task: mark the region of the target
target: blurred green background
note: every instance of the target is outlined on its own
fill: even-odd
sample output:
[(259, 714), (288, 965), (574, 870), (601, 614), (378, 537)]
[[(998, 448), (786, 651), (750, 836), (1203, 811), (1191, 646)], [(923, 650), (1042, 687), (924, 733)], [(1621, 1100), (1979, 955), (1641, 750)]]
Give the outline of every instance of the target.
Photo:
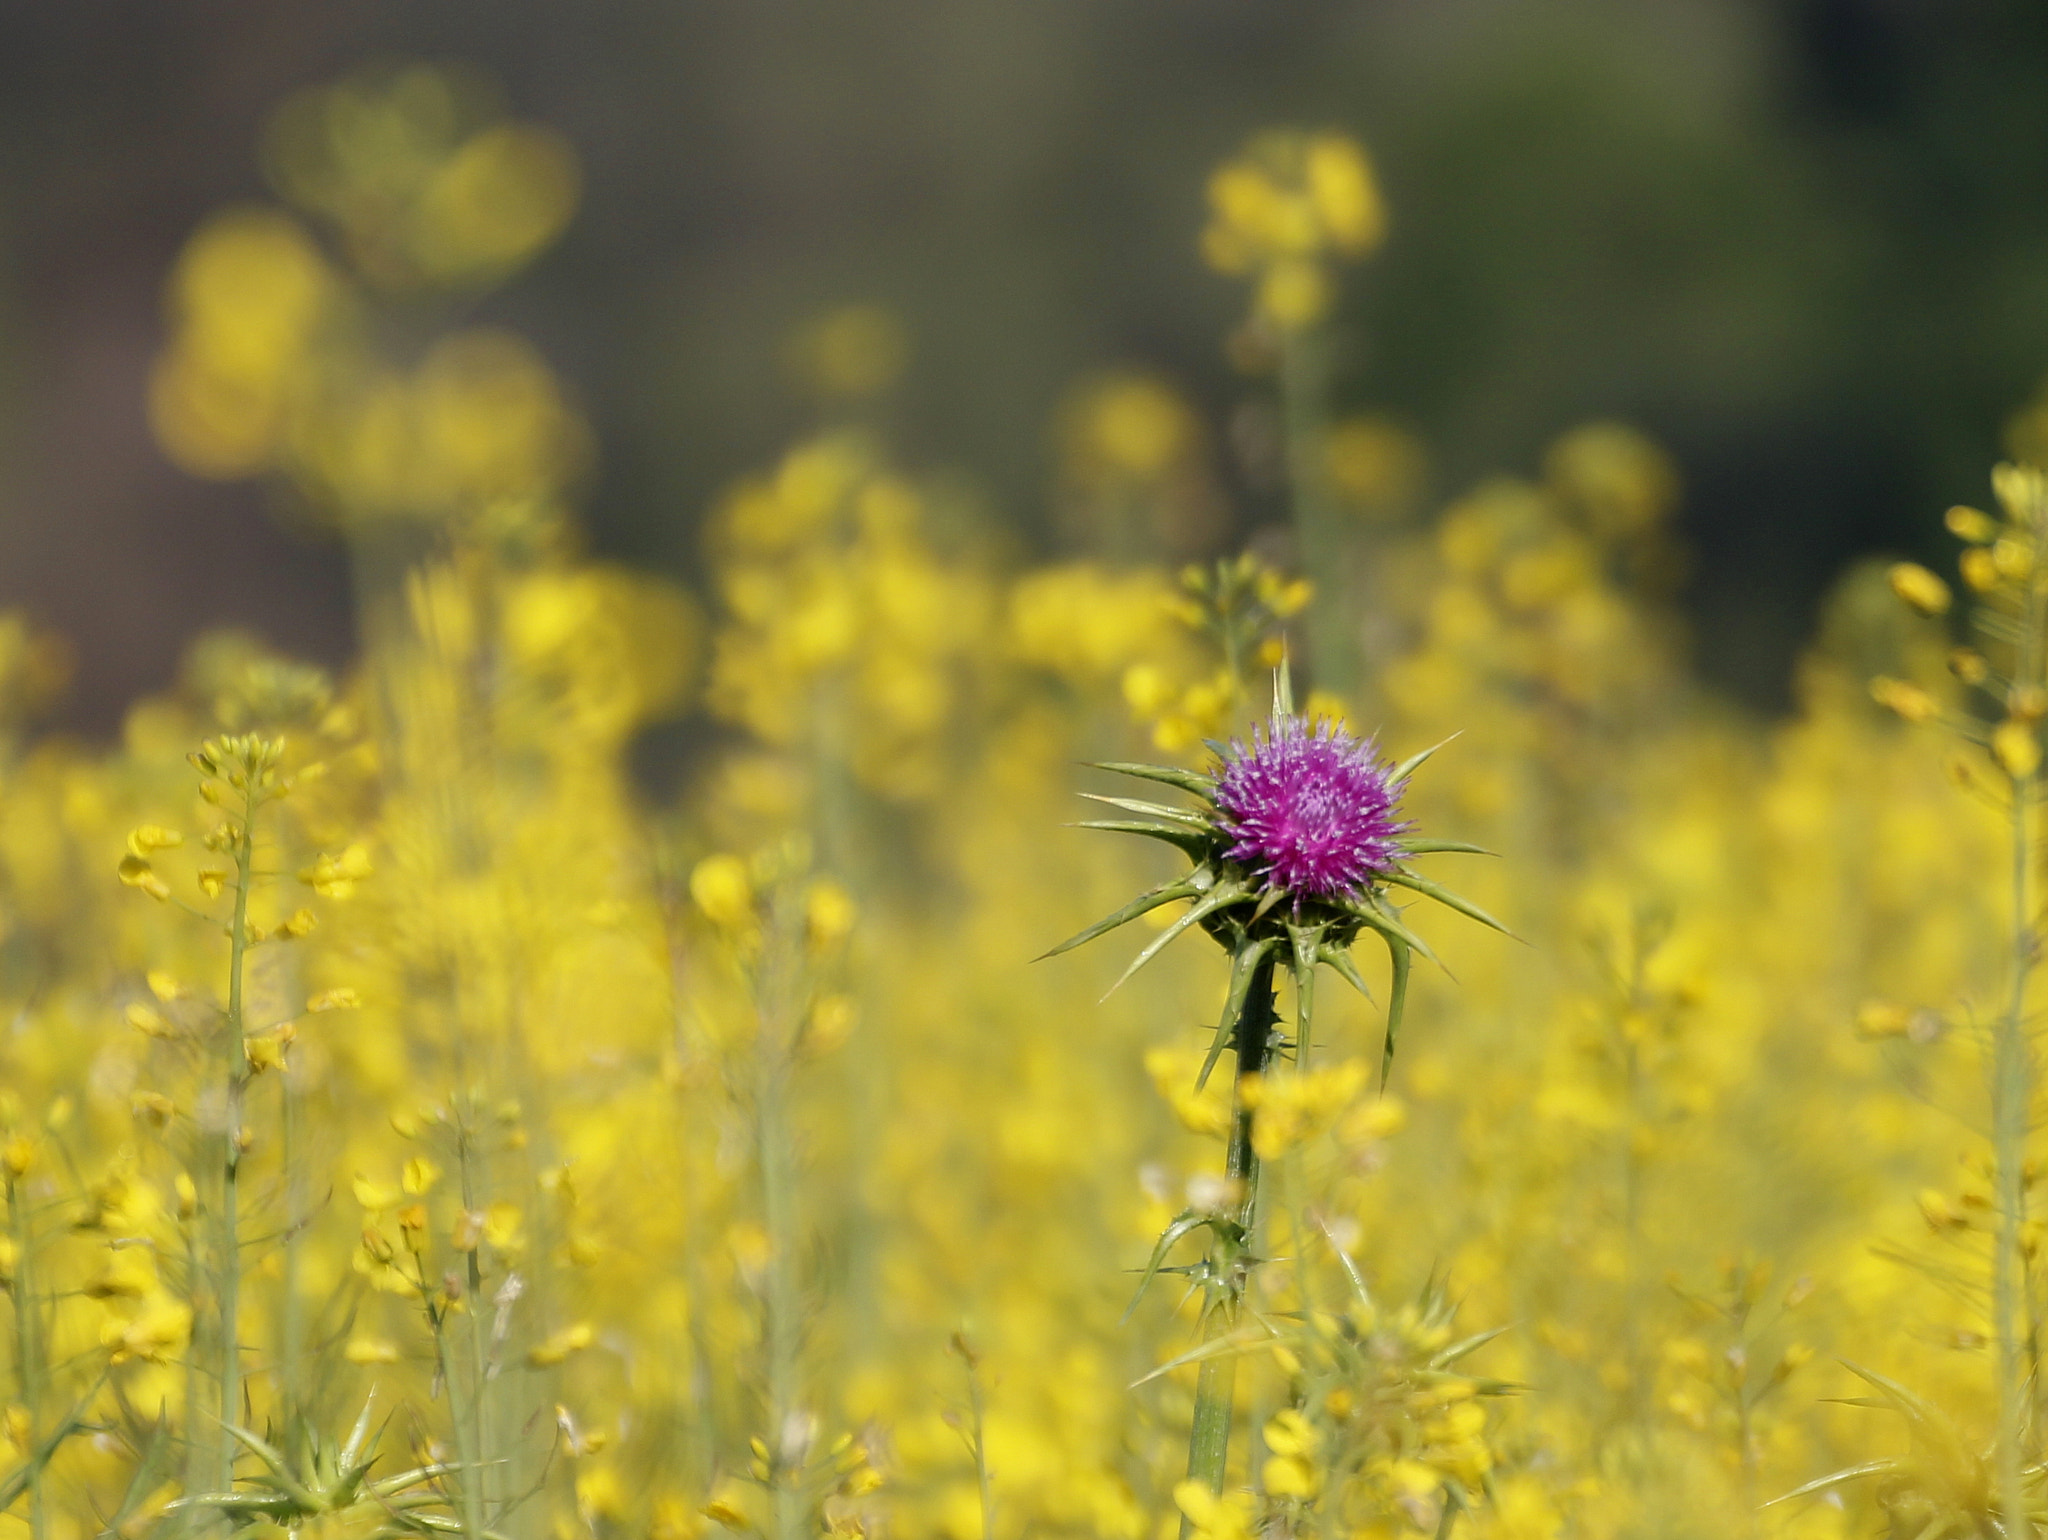
[[(2015, 0), (709, 0), (355, 0), (345, 5), (246, 0), (0, 2), (0, 596), (70, 635), (79, 655), (67, 721), (105, 732), (206, 624), (238, 620), (289, 649), (334, 663), (350, 651), (348, 577), (340, 548), (288, 534), (267, 516), (260, 485), (194, 482), (164, 461), (144, 422), (145, 377), (163, 338), (162, 280), (191, 228), (223, 202), (264, 196), (255, 147), (265, 117), (292, 91), (379, 57), (473, 61), (501, 79), (512, 111), (561, 130), (583, 159), (583, 206), (566, 239), (479, 312), (528, 332), (568, 380), (597, 429), (603, 459), (585, 513), (599, 551), (689, 575), (702, 512), (721, 484), (770, 456), (806, 419), (785, 367), (789, 331), (833, 304), (874, 300), (904, 316), (916, 355), (892, 421), (909, 459), (958, 468), (1032, 547), (1052, 547), (1050, 420), (1075, 376), (1109, 364), (1157, 368), (1204, 405), (1226, 446), (1247, 390), (1221, 348), (1243, 296), (1195, 257), (1205, 172), (1261, 125), (1345, 126), (1371, 147), (1393, 212), (1388, 246), (1345, 282), (1337, 404), (1389, 413), (1427, 440), (1438, 498), (1493, 470), (1525, 470), (1555, 433), (1587, 417), (1622, 417), (1660, 437), (1683, 467), (1695, 657), (1707, 680), (1767, 710), (1782, 706), (1818, 592), (1859, 552), (1940, 553), (1939, 510), (1983, 497), (2004, 421), (2048, 373), (2048, 8)], [(1235, 538), (1267, 515), (1256, 474), (1236, 474)]]

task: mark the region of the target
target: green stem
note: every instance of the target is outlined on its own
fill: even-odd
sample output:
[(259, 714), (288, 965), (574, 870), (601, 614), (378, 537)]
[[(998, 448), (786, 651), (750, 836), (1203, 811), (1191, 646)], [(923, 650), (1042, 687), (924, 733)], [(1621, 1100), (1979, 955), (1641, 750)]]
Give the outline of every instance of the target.
[(206, 1449), (197, 1432), (203, 1419), (201, 1385), (203, 1298), (200, 1285), (203, 1277), (202, 1242), (198, 1210), (180, 1219), (184, 1229), (187, 1301), (192, 1313), (193, 1335), (184, 1358), (184, 1392), (185, 1486), (188, 1491), (206, 1491), (210, 1473), (205, 1469)]
[(995, 1540), (996, 1521), (991, 1474), (986, 1455), (985, 1424), (985, 1398), (976, 1363), (970, 1355), (967, 1364), (973, 1436), (973, 1452), (981, 1510), (981, 1540)]
[(765, 1048), (759, 1081), (756, 1122), (767, 1254), (763, 1290), (764, 1334), (767, 1363), (767, 1427), (774, 1510), (774, 1540), (802, 1540), (804, 1525), (794, 1471), (785, 1469), (793, 1422), (800, 1414), (798, 1404), (799, 1349), (794, 1251), (796, 1235), (794, 1180), (787, 1122), (787, 1064), (779, 1044)]
[(2014, 930), (2013, 967), (2008, 1007), (1994, 1028), (1992, 1079), (1993, 1148), (1998, 1220), (1994, 1260), (1994, 1313), (1996, 1318), (1998, 1431), (1997, 1464), (2000, 1504), (2011, 1540), (2026, 1540), (2031, 1531), (2022, 1474), (2026, 1415), (2024, 1346), (2019, 1328), (2021, 1245), (2026, 1216), (2025, 1148), (2032, 1098), (2033, 1064), (2026, 1033), (2025, 996), (2034, 954), (2028, 827), (2034, 777), (2015, 778), (2012, 797), (2010, 882)]
[[(470, 1413), (472, 1449), (477, 1463), (471, 1484), (480, 1503), (487, 1497), (494, 1498), (493, 1430), (486, 1405), (489, 1388), (487, 1333), (484, 1318), (487, 1302), (483, 1294), (480, 1248), (471, 1247), (466, 1256), (467, 1315), (470, 1358)], [(457, 1141), (461, 1199), (465, 1213), (477, 1211), (479, 1204), (469, 1125), (466, 1116), (458, 1127)]]
[[(1278, 1019), (1273, 981), (1275, 958), (1270, 950), (1256, 963), (1234, 1033), (1236, 1068), (1233, 1083), (1234, 1115), (1224, 1168), (1238, 1205), (1235, 1217), (1248, 1247), (1257, 1225), (1260, 1164), (1252, 1139), (1254, 1114), (1243, 1098), (1246, 1078), (1265, 1071)], [(1189, 1446), (1188, 1477), (1220, 1494), (1226, 1480), (1236, 1378), (1236, 1356), (1222, 1351), (1204, 1360), (1199, 1372)], [(1225, 1272), (1219, 1298), (1207, 1311), (1205, 1329), (1208, 1341), (1216, 1342), (1235, 1326), (1249, 1260), (1241, 1247), (1211, 1248), (1210, 1264)], [(1192, 1520), (1183, 1518), (1181, 1540), (1189, 1540), (1194, 1528)]]
[[(2009, 874), (2012, 934), (2012, 970), (2008, 1007), (1994, 1028), (1991, 1082), (1994, 1181), (1998, 1219), (1993, 1266), (1993, 1303), (1997, 1356), (1997, 1410), (1996, 1480), (2007, 1540), (2031, 1540), (2032, 1524), (2022, 1475), (2030, 1407), (2019, 1319), (2023, 1235), (2027, 1216), (2026, 1143), (2032, 1114), (2033, 1066), (2026, 1022), (2026, 996), (2036, 948), (2031, 887), (2030, 817), (2037, 784), (2036, 771), (2013, 776), (2010, 810)], [(2030, 580), (2026, 593), (2014, 679), (2022, 685), (2038, 688), (2043, 662), (2044, 618), (2041, 585)], [(2038, 544), (2047, 510), (2036, 506), (2027, 511)]]
[(1279, 381), (1288, 481), (1302, 567), (1315, 583), (1316, 593), (1306, 618), (1314, 673), (1317, 683), (1343, 694), (1356, 683), (1355, 648), (1349, 629), (1349, 584), (1334, 520), (1327, 468), (1326, 362), (1316, 334), (1293, 332), (1283, 335)]
[[(7, 1205), (11, 1231), (16, 1250), (14, 1278), (11, 1287), (15, 1314), (17, 1378), (22, 1400), (29, 1417), (31, 1452), (40, 1436), (43, 1392), (42, 1353), (38, 1338), (38, 1312), (33, 1283), (33, 1241), (26, 1206), (23, 1202), (18, 1180), (10, 1178), (7, 1183)], [(46, 1530), (41, 1463), (32, 1466), (29, 1475), (31, 1540), (43, 1540)]]
[(300, 1355), (303, 1327), (300, 1298), (301, 1233), (304, 1223), (304, 1193), (296, 1146), (297, 1125), (294, 1090), (289, 1076), (281, 1068), (278, 1076), (280, 1129), (280, 1159), (285, 1178), (286, 1206), (283, 1245), (278, 1357), (284, 1417), (287, 1424), (305, 1414)]
[(227, 1003), (226, 1095), (218, 1267), (220, 1383), (219, 1417), (222, 1424), (217, 1464), (218, 1492), (232, 1491), (235, 1444), (224, 1427), (242, 1423), (238, 1325), (240, 1250), (238, 1223), (239, 1166), (242, 1153), (242, 1121), (250, 1072), (244, 1017), (244, 981), (248, 943), (248, 903), (253, 874), (254, 823), (258, 796), (253, 768), (244, 794), (242, 822), (235, 845), (236, 876)]
[(446, 1307), (434, 1304), (434, 1288), (427, 1278), (423, 1256), (415, 1256), (415, 1267), (434, 1340), (438, 1375), (449, 1396), (451, 1420), (457, 1444), (457, 1460), (462, 1469), (461, 1490), (461, 1530), (464, 1540), (483, 1540), (485, 1533), (483, 1496), (480, 1481), (482, 1463), (476, 1445), (474, 1420), (455, 1405), (458, 1394), (447, 1341)]

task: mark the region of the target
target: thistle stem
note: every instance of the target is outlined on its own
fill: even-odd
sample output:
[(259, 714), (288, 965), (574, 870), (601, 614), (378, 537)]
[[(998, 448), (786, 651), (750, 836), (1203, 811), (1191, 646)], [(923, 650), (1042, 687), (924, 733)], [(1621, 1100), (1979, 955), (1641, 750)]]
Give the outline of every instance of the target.
[[(1215, 1342), (1235, 1326), (1249, 1265), (1256, 1259), (1246, 1254), (1257, 1223), (1260, 1164), (1252, 1139), (1254, 1114), (1243, 1096), (1247, 1077), (1262, 1073), (1269, 1059), (1278, 1018), (1274, 987), (1274, 956), (1270, 950), (1256, 963), (1233, 1034), (1236, 1067), (1233, 1082), (1233, 1119), (1225, 1167), (1243, 1240), (1220, 1257), (1213, 1247), (1209, 1263), (1225, 1274), (1221, 1295), (1208, 1310), (1204, 1327), (1208, 1341)], [(1220, 1493), (1226, 1480), (1236, 1378), (1236, 1356), (1220, 1352), (1204, 1360), (1199, 1372), (1189, 1448), (1188, 1477)], [(1192, 1520), (1183, 1518), (1181, 1540), (1189, 1540), (1194, 1528)]]

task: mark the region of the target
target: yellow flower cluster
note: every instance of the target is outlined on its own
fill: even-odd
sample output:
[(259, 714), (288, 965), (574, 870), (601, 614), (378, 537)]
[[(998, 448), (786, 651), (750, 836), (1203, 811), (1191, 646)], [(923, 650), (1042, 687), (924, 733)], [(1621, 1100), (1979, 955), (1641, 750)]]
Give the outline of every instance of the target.
[(943, 556), (926, 537), (928, 494), (885, 463), (877, 446), (857, 434), (828, 435), (792, 450), (772, 474), (735, 486), (714, 514), (708, 536), (727, 622), (715, 640), (708, 697), (715, 710), (776, 748), (796, 749), (852, 774), (864, 785), (899, 800), (930, 796), (947, 768), (939, 729), (963, 707), (962, 663), (993, 625), (993, 594), (971, 553)]
[(1333, 131), (1309, 133), (1289, 130), (1262, 132), (1212, 174), (1208, 187), (1210, 220), (1201, 238), (1203, 256), (1219, 272), (1254, 279), (1254, 315), (1283, 332), (1300, 331), (1325, 316), (1332, 298), (1326, 262), (1359, 258), (1376, 248), (1385, 237), (1385, 213), (1374, 173), (1362, 147), (1348, 135)]
[(278, 115), (271, 148), (273, 180), (294, 211), (255, 205), (216, 214), (187, 243), (169, 287), (171, 339), (153, 374), (150, 404), (156, 435), (173, 461), (198, 475), (231, 478), (281, 471), (321, 516), (346, 524), (395, 518), (476, 524), (520, 545), (551, 541), (568, 492), (589, 462), (588, 432), (548, 367), (522, 338), (483, 326), (443, 336), (413, 361), (385, 356), (373, 326), (376, 302), (386, 291), (463, 291), (503, 280), (558, 237), (575, 205), (577, 180), (573, 155), (551, 131), (506, 119), (488, 88), (461, 73), (413, 66), (366, 72), (299, 97)]
[[(16, 617), (0, 617), (0, 1362), (0, 1494), (31, 1533), (123, 1533), (261, 1491), (279, 1529), (352, 1534), (399, 1511), (458, 1535), (1004, 1536), (1535, 1540), (2002, 1532), (2042, 1384), (2009, 1372), (2048, 1314), (2028, 1026), (2036, 1019), (2043, 488), (2033, 470), (2000, 471), (1996, 513), (1955, 510), (1959, 581), (1885, 563), (1850, 574), (1821, 617), (1784, 721), (1748, 716), (1693, 684), (1675, 640), (1670, 463), (1612, 423), (1566, 434), (1527, 478), (1494, 480), (1412, 520), (1418, 462), (1382, 428), (1306, 421), (1310, 460), (1385, 513), (1323, 532), (1374, 544), (1370, 589), (1237, 558), (1173, 578), (1152, 549), (1073, 551), (1036, 565), (873, 437), (826, 432), (739, 485), (708, 516), (711, 597), (573, 556), (559, 539), (581, 441), (549, 373), (522, 343), (458, 332), (401, 370), (363, 341), (385, 296), (495, 281), (552, 237), (574, 191), (564, 160), (457, 73), (396, 70), (311, 95), (277, 131), (272, 176), (297, 213), (235, 213), (201, 229), (176, 273), (156, 420), (184, 464), (323, 490), (374, 563), (361, 656), (336, 680), (228, 636), (207, 641), (103, 749), (35, 731), (64, 655)], [(1133, 1308), (1147, 1253), (1169, 1226), (1218, 1224), (1224, 1077), (1194, 1086), (1223, 980), (1213, 958), (1148, 970), (1102, 1005), (1120, 957), (1027, 958), (1168, 872), (1170, 853), (1064, 828), (1085, 769), (1246, 729), (1296, 624), (1370, 591), (1376, 632), (1344, 711), (1402, 757), (1459, 731), (1404, 794), (1403, 816), (1502, 853), (1440, 857), (1530, 944), (1420, 919), (1459, 982), (1417, 968), (1393, 1088), (1379, 1095), (1376, 1007), (1328, 988), (1311, 1045), (1279, 1054), (1246, 1100), (1263, 1182), (1240, 1317), (1205, 1340), (1199, 1262), (1171, 1246)], [(1273, 287), (1270, 322), (1307, 324), (1286, 286), (1379, 238), (1370, 174), (1342, 138), (1263, 140), (1217, 179), (1212, 257)], [(1200, 457), (1185, 408), (1132, 382), (1087, 385), (1071, 456), (1090, 497), (1149, 497)], [(822, 394), (862, 398), (901, 365), (900, 338), (866, 312), (805, 339)], [(1198, 1377), (1228, 1359), (1239, 1432), (1221, 1491), (1184, 1479)], [(634, 735), (669, 713), (692, 713), (693, 749), (673, 795), (635, 781)], [(434, 539), (383, 545), (387, 510), (433, 515)], [(1882, 1477), (1758, 1504), (1869, 1461)]]

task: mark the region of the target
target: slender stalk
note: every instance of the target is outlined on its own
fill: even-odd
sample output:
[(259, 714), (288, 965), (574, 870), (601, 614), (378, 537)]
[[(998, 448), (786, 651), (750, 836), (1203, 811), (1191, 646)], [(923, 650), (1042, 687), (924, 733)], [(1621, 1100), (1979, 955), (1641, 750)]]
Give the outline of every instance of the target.
[(207, 1452), (197, 1432), (205, 1416), (202, 1407), (202, 1311), (203, 1244), (199, 1214), (196, 1205), (191, 1212), (180, 1211), (184, 1235), (187, 1297), (193, 1320), (192, 1339), (184, 1356), (183, 1421), (185, 1444), (185, 1488), (191, 1491), (207, 1490), (209, 1474), (206, 1468)]
[(1991, 1082), (1993, 1150), (1998, 1222), (1995, 1244), (1993, 1288), (1996, 1323), (1998, 1432), (1997, 1467), (2000, 1503), (2009, 1537), (2024, 1540), (2032, 1533), (2022, 1477), (2027, 1416), (2025, 1347), (2020, 1329), (2021, 1238), (2026, 1220), (2025, 1152), (2033, 1090), (2033, 1065), (2025, 1018), (2025, 994), (2034, 959), (2029, 833), (2034, 776), (2015, 777), (2011, 813), (2011, 899), (2014, 931), (2013, 964), (2008, 1007), (1994, 1027)]
[[(16, 1251), (12, 1290), (15, 1320), (17, 1384), (30, 1422), (29, 1449), (34, 1450), (40, 1438), (43, 1394), (43, 1352), (39, 1337), (38, 1307), (34, 1287), (32, 1233), (19, 1179), (10, 1176), (6, 1184), (9, 1225)], [(32, 1540), (44, 1540), (46, 1528), (41, 1462), (35, 1463), (29, 1473), (30, 1525)]]
[(435, 1344), (437, 1376), (449, 1395), (451, 1421), (457, 1444), (457, 1460), (462, 1469), (460, 1519), (463, 1540), (482, 1540), (485, 1535), (483, 1492), (480, 1485), (481, 1461), (475, 1440), (475, 1421), (456, 1406), (457, 1395), (446, 1328), (447, 1306), (434, 1303), (434, 1287), (427, 1278), (423, 1256), (415, 1255), (415, 1265)]
[(226, 1097), (217, 1286), (219, 1306), (219, 1417), (222, 1424), (217, 1464), (218, 1492), (232, 1491), (235, 1445), (224, 1427), (242, 1422), (238, 1331), (240, 1248), (238, 1225), (239, 1166), (243, 1150), (243, 1116), (251, 1070), (247, 1051), (244, 1009), (244, 983), (249, 935), (248, 904), (253, 877), (254, 825), (258, 794), (253, 766), (244, 790), (242, 819), (233, 850), (236, 869), (234, 911), (230, 931), (230, 953), (226, 1030)]
[(974, 1462), (980, 1503), (981, 1540), (995, 1540), (996, 1522), (991, 1472), (987, 1461), (985, 1431), (986, 1417), (986, 1397), (979, 1373), (979, 1361), (963, 1334), (956, 1334), (953, 1340), (955, 1350), (962, 1357), (967, 1372), (971, 1429), (970, 1447)]
[(1318, 590), (1307, 616), (1312, 661), (1317, 682), (1342, 693), (1356, 683), (1355, 648), (1346, 630), (1351, 609), (1341, 543), (1336, 539), (1327, 465), (1326, 363), (1321, 338), (1314, 333), (1289, 332), (1283, 336), (1279, 380), (1288, 483), (1302, 567), (1315, 581)]
[(300, 1295), (301, 1235), (304, 1224), (304, 1185), (297, 1147), (296, 1096), (289, 1076), (281, 1070), (278, 1076), (280, 1128), (280, 1159), (285, 1179), (285, 1222), (282, 1240), (282, 1268), (278, 1355), (282, 1410), (287, 1423), (306, 1414), (301, 1368), (300, 1345), (304, 1334)]
[[(2022, 1474), (2031, 1408), (2021, 1327), (2022, 1239), (2027, 1219), (2026, 1147), (2032, 1116), (2034, 1067), (2026, 1020), (2026, 996), (2036, 952), (2030, 835), (2039, 774), (2031, 768), (2012, 777), (2009, 826), (2009, 874), (2012, 935), (2012, 970), (2007, 1008), (1994, 1027), (1991, 1072), (1992, 1135), (1997, 1217), (1993, 1274), (1993, 1303), (1997, 1358), (1997, 1410), (1996, 1480), (2007, 1540), (2031, 1540), (2032, 1528)], [(2037, 689), (2043, 670), (2044, 614), (2041, 584), (2030, 578), (2026, 588), (2014, 678), (2027, 688)], [(2038, 543), (2047, 509), (2037, 505), (2027, 511)]]
[(794, 1184), (787, 1115), (787, 1067), (779, 1044), (763, 1053), (756, 1110), (758, 1149), (767, 1250), (763, 1287), (764, 1343), (766, 1351), (768, 1430), (773, 1484), (774, 1540), (801, 1540), (805, 1527), (793, 1472), (785, 1469), (795, 1419), (799, 1417), (797, 1292), (793, 1256), (796, 1234)]
[[(1236, 1204), (1235, 1218), (1248, 1244), (1257, 1226), (1260, 1165), (1252, 1140), (1254, 1114), (1243, 1097), (1247, 1077), (1263, 1072), (1272, 1049), (1273, 1031), (1278, 1022), (1273, 979), (1275, 959), (1270, 950), (1256, 963), (1234, 1032), (1233, 1120), (1224, 1169)], [(1236, 1378), (1236, 1357), (1219, 1352), (1203, 1361), (1198, 1377), (1189, 1448), (1188, 1477), (1220, 1493), (1226, 1480)], [(1210, 1305), (1205, 1323), (1208, 1340), (1216, 1341), (1235, 1326), (1244, 1285), (1243, 1271), (1251, 1260), (1236, 1247), (1211, 1248), (1210, 1264), (1226, 1271), (1220, 1299)], [(1181, 1540), (1189, 1540), (1194, 1528), (1192, 1520), (1183, 1518)]]
[[(493, 1455), (493, 1429), (487, 1404), (489, 1386), (487, 1333), (479, 1247), (471, 1246), (466, 1255), (468, 1342), (470, 1357), (470, 1419), (472, 1448), (477, 1463), (471, 1484), (480, 1502), (494, 1495), (489, 1473), (495, 1470)], [(463, 1211), (473, 1212), (480, 1208), (468, 1118), (464, 1117), (457, 1125), (458, 1166)]]

